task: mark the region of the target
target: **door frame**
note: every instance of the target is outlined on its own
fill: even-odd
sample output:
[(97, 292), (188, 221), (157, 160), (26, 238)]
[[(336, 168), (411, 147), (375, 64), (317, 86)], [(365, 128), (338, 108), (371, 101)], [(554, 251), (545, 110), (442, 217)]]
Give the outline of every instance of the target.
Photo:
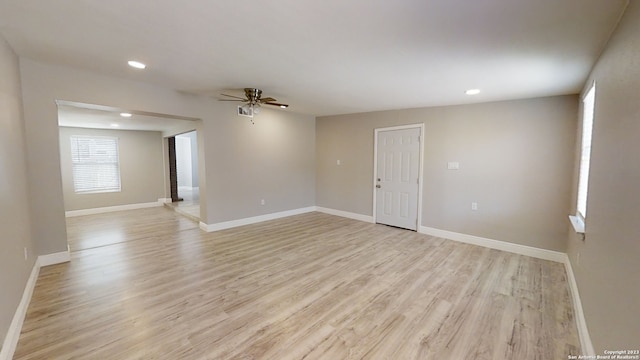
[(412, 124), (381, 128), (374, 128), (374, 147), (372, 188), (373, 196), (373, 223), (377, 223), (377, 189), (376, 187), (378, 155), (378, 136), (380, 132), (389, 131), (411, 129), (416, 128), (420, 129), (420, 149), (419, 154), (418, 187), (418, 202), (416, 231), (420, 233), (422, 214), (422, 199), (423, 177), (424, 143), (424, 123), (419, 123), (417, 124)]
[(175, 136), (171, 136), (167, 138), (168, 144), (168, 153), (169, 169), (170, 191), (171, 202), (176, 202), (183, 201), (183, 199), (179, 197), (178, 191), (177, 176), (177, 164), (175, 142)]

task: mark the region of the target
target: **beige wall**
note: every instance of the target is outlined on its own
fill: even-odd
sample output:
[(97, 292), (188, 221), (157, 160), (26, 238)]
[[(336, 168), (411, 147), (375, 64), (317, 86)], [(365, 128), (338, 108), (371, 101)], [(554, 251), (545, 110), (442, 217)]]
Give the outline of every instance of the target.
[[(256, 117), (256, 125), (251, 125), (247, 119), (236, 116), (235, 104), (218, 102), (208, 97), (191, 96), (158, 86), (101, 75), (95, 73), (21, 59), (20, 66), (22, 81), (31, 191), (34, 244), (41, 255), (67, 250), (58, 134), (56, 100), (64, 100), (90, 104), (98, 104), (136, 111), (143, 111), (201, 119), (202, 129), (198, 128), (199, 160), (199, 173), (202, 221), (208, 224), (312, 206), (315, 202), (315, 117), (284, 111), (266, 109)], [(266, 205), (259, 205), (264, 197)]]
[[(26, 151), (25, 146), (21, 91), (18, 59), (4, 39), (0, 36), (0, 226), (1, 231), (0, 240), (0, 346), (1, 346), (20, 300), (28, 278), (36, 258), (32, 247), (30, 230), (29, 197), (27, 185)], [(24, 260), (24, 247), (29, 251), (29, 258)]]
[[(169, 197), (164, 194), (164, 170), (162, 138), (161, 132), (141, 131), (108, 130), (64, 127), (59, 127), (60, 151), (62, 180), (65, 210), (69, 211), (121, 205), (157, 202), (159, 198)], [(117, 192), (78, 194), (74, 192), (71, 157), (70, 140), (71, 135), (96, 136), (108, 136), (118, 138), (121, 191)]]
[[(255, 124), (251, 124), (248, 118), (232, 117), (220, 124), (219, 128), (205, 129), (205, 141), (209, 141), (214, 148), (209, 150), (218, 155), (212, 168), (207, 164), (207, 179), (214, 179), (218, 185), (210, 189), (210, 201), (218, 202), (226, 205), (212, 209), (210, 214), (216, 222), (227, 221), (311, 206), (315, 206), (315, 118), (311, 116), (273, 110), (265, 108), (254, 119)], [(226, 112), (234, 112), (237, 105), (227, 106)], [(260, 204), (260, 199), (265, 199), (265, 205)]]
[[(596, 98), (586, 224), (586, 238), (584, 242), (574, 234), (569, 235), (568, 251), (577, 280), (588, 328), (597, 354), (602, 354), (603, 350), (636, 349), (640, 348), (640, 311), (637, 306), (640, 296), (640, 203), (640, 110), (639, 92), (640, 84), (640, 2), (630, 1), (625, 14), (592, 72), (585, 86), (585, 91), (596, 81)], [(575, 193), (571, 202), (572, 212), (575, 213)]]
[[(559, 251), (565, 251), (566, 237), (574, 154), (577, 101), (576, 95), (469, 105), (399, 110), (324, 117), (318, 118), (316, 127), (317, 145), (317, 206), (372, 216), (372, 194), (374, 129), (399, 125), (423, 123), (425, 127), (423, 209), (421, 222), (423, 226)], [(447, 161), (460, 162), (460, 170), (447, 170)], [(471, 211), (471, 202), (477, 202), (479, 210)], [(342, 164), (336, 165), (338, 158)]]

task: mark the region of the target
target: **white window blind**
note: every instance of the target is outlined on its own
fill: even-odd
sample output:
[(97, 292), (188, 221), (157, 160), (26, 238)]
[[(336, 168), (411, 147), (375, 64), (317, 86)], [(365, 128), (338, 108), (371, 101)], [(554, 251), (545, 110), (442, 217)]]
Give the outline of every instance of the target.
[(71, 154), (72, 160), (74, 188), (76, 193), (113, 192), (117, 192), (121, 190), (119, 167), (118, 139), (113, 137), (71, 136)]
[(583, 99), (583, 118), (582, 133), (581, 152), (579, 176), (577, 206), (578, 215), (585, 219), (587, 212), (587, 202), (590, 160), (593, 124), (594, 118), (595, 96), (595, 84), (594, 84)]

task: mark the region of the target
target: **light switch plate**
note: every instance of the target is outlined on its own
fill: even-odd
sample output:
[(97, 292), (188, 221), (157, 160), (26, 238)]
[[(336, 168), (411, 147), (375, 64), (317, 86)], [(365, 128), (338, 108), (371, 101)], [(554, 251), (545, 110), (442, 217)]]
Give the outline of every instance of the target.
[(459, 168), (459, 162), (448, 162), (447, 165), (447, 169), (452, 170), (458, 170)]

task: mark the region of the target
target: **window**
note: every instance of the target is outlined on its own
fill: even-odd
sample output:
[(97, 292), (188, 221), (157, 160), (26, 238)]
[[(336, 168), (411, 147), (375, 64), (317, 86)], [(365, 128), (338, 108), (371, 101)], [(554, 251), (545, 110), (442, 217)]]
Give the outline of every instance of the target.
[(74, 189), (76, 193), (117, 192), (121, 191), (119, 167), (118, 139), (113, 137), (74, 136), (71, 136), (71, 152)]
[(594, 117), (595, 97), (595, 82), (594, 84), (583, 99), (583, 116), (582, 133), (581, 152), (577, 202), (577, 215), (581, 217), (584, 222), (587, 212), (587, 198), (589, 175), (592, 133)]

